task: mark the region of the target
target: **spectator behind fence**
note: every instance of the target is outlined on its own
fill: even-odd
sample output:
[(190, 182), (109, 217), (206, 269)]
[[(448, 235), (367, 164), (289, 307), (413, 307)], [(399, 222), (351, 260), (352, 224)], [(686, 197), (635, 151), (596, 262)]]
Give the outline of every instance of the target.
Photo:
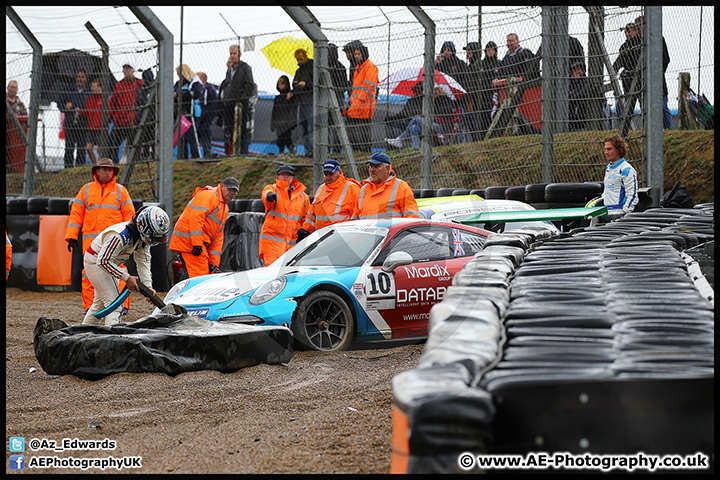
[(371, 126), (374, 115), (377, 94), (378, 76), (378, 68), (369, 58), (369, 53), (366, 46), (359, 44), (354, 47), (354, 55), (357, 66), (353, 79), (352, 93), (350, 97), (350, 107), (342, 112), (346, 115), (350, 137), (350, 142), (353, 148), (361, 151), (372, 152)]
[[(470, 82), (468, 65), (457, 57), (455, 45), (452, 41), (445, 41), (442, 46), (440, 54), (435, 58), (436, 69), (441, 72), (453, 78), (463, 89), (466, 93), (470, 91)], [(468, 103), (470, 100), (470, 95), (462, 95), (457, 98), (456, 105), (461, 108), (467, 113), (472, 107), (472, 102)], [(471, 122), (467, 119), (465, 114), (462, 114), (463, 122), (466, 126), (467, 131), (471, 130)]]
[[(328, 46), (328, 65), (332, 86), (333, 92), (336, 97), (339, 109), (341, 110), (344, 108), (345, 100), (345, 95), (347, 88), (347, 75), (345, 67), (338, 59), (338, 47), (334, 44), (330, 43)], [(328, 120), (330, 128), (329, 133), (329, 148), (332, 148), (335, 153), (339, 152), (341, 147), (339, 138), (332, 114), (329, 113)]]
[[(641, 38), (638, 34), (637, 28), (634, 23), (628, 23), (625, 27), (624, 31), (626, 40), (620, 47), (618, 56), (613, 65), (613, 67), (620, 77), (626, 102), (631, 92), (632, 81), (635, 74), (637, 63), (639, 57), (641, 44)], [(633, 105), (627, 105), (624, 107), (633, 112), (635, 105), (633, 101)], [(641, 87), (638, 82), (637, 89)], [(618, 114), (623, 114), (619, 110)]]
[(10, 80), (7, 86), (6, 101), (9, 103), (12, 110), (15, 115), (28, 115), (27, 110), (24, 104), (17, 95), (18, 89), (18, 84), (16, 80)]
[(346, 90), (347, 91), (348, 99), (352, 94), (352, 89), (354, 78), (355, 73), (358, 65), (354, 55), (354, 51), (357, 46), (362, 46), (362, 42), (358, 40), (354, 40), (346, 44), (343, 48), (343, 50), (350, 65), (348, 73), (348, 78)]
[(514, 33), (509, 33), (506, 38), (508, 51), (502, 61), (499, 71), (499, 76), (493, 79), (492, 84), (493, 87), (500, 87), (504, 86), (503, 80), (509, 77), (522, 78), (523, 81), (528, 81), (536, 78), (536, 73), (534, 70), (534, 54), (529, 50), (520, 46), (518, 35)]
[(137, 96), (143, 85), (142, 80), (134, 76), (134, 65), (130, 60), (123, 62), (123, 78), (117, 82), (110, 98), (110, 119), (112, 126), (110, 137), (110, 157), (117, 165), (119, 154), (119, 149), (124, 140), (122, 163), (125, 163), (130, 143), (134, 140), (135, 128), (138, 124), (137, 107)]
[(501, 63), (497, 56), (497, 45), (491, 41), (486, 44), (485, 50), (485, 56), (480, 65), (480, 105), (478, 115), (478, 129), (480, 134), (480, 138), (484, 138), (487, 131), (492, 121), (491, 114), (495, 101), (494, 96), (497, 94), (492, 85), (493, 79), (498, 78), (500, 73)]
[(569, 96), (569, 131), (580, 131), (586, 129), (586, 108), (588, 100), (588, 80), (584, 68), (584, 63), (581, 61), (577, 61), (571, 66), (568, 96)]
[[(434, 87), (434, 111), (435, 115), (433, 123), (433, 144), (441, 144), (445, 142), (445, 138), (444, 133), (448, 133), (452, 128), (456, 113), (457, 108), (455, 102), (448, 97), (441, 87)], [(403, 148), (403, 139), (410, 138), (413, 148), (420, 148), (421, 143), (422, 127), (423, 121), (421, 113), (412, 119), (402, 133), (396, 138), (388, 138), (385, 142), (394, 147), (399, 148)], [(415, 86), (420, 85), (420, 90), (422, 87), (422, 82), (418, 82)], [(446, 131), (442, 130), (445, 125)]]
[(155, 86), (155, 79), (152, 70), (147, 69), (142, 72), (142, 77), (143, 87), (138, 93), (137, 101), (138, 111), (138, 117), (141, 121), (144, 109), (149, 109), (146, 119), (144, 134), (141, 140), (140, 151), (140, 158), (143, 160), (154, 159), (154, 149), (157, 125), (155, 105), (157, 104), (157, 99), (150, 103), (150, 94)]
[[(91, 95), (87, 100), (81, 113), (85, 120), (88, 126), (86, 133), (86, 140), (85, 149), (91, 161), (92, 165), (97, 165), (99, 159), (105, 152), (101, 150), (104, 142), (106, 146), (108, 140), (107, 129), (103, 130), (102, 125), (102, 81), (96, 78), (91, 81)], [(95, 146), (98, 150), (98, 154), (95, 153)]]
[(298, 65), (292, 84), (292, 92), (287, 94), (287, 99), (295, 99), (297, 107), (298, 119), (298, 124), (301, 129), (301, 142), (305, 149), (305, 157), (311, 157), (313, 153), (313, 60), (308, 59), (306, 50), (301, 48), (296, 50), (294, 55)]
[(467, 52), (468, 72), (467, 77), (468, 89), (466, 103), (469, 113), (466, 117), (469, 136), (469, 140), (474, 142), (480, 139), (478, 131), (478, 113), (481, 108), (481, 62), (482, 60), (480, 51), (481, 49), (479, 42), (470, 42), (464, 48)]
[(70, 168), (78, 165), (85, 165), (86, 161), (86, 143), (87, 123), (86, 118), (81, 114), (87, 100), (90, 96), (87, 83), (87, 73), (81, 69), (76, 72), (75, 79), (75, 84), (62, 93), (61, 99), (59, 103), (60, 110), (64, 115), (64, 119), (63, 123), (65, 139), (65, 147), (64, 164), (65, 168)]
[(413, 95), (404, 103), (402, 108), (397, 114), (386, 117), (386, 129), (390, 139), (395, 138), (408, 127), (409, 123), (417, 116), (422, 115), (423, 98), (422, 95), (423, 85), (421, 80), (412, 86)]
[(279, 154), (283, 155), (287, 147), (289, 154), (294, 154), (295, 150), (293, 145), (292, 134), (293, 130), (297, 124), (297, 109), (295, 97), (287, 98), (290, 91), (290, 85), (289, 78), (285, 75), (283, 75), (277, 80), (276, 87), (279, 93), (274, 99), (270, 125), (271, 131), (275, 132), (277, 137), (276, 144), (279, 150)]
[(238, 45), (231, 45), (229, 49), (230, 55), (227, 65), (226, 77), (221, 87), (224, 113), (222, 117), (224, 132), (226, 136), (226, 154), (231, 152), (235, 155), (248, 153), (252, 137), (252, 107), (251, 99), (257, 95), (257, 87), (253, 79), (252, 67), (240, 59), (242, 55)]
[(212, 130), (213, 123), (218, 114), (218, 94), (217, 90), (213, 84), (207, 82), (207, 74), (203, 72), (197, 72), (197, 75), (202, 83), (202, 88), (200, 102), (201, 115), (197, 126), (200, 145), (203, 150), (203, 158), (210, 158), (212, 154), (211, 150)]
[(197, 135), (196, 125), (199, 121), (199, 100), (202, 94), (202, 82), (187, 64), (183, 64), (176, 69), (179, 79), (174, 86), (173, 101), (174, 109), (175, 127), (176, 131), (181, 120), (178, 111), (178, 93), (180, 93), (181, 107), (182, 115), (190, 124), (186, 132), (182, 135), (178, 145), (177, 159), (186, 159), (188, 154), (188, 145), (190, 149), (190, 158), (200, 158)]
[[(664, 36), (662, 36), (662, 54), (663, 76), (663, 129), (672, 129), (672, 115), (668, 106), (668, 89), (666, 81), (666, 74), (670, 61), (668, 49)], [(638, 31), (638, 37), (641, 38), (640, 43), (642, 43), (642, 36), (644, 32), (644, 17), (640, 16), (635, 19), (635, 23)]]

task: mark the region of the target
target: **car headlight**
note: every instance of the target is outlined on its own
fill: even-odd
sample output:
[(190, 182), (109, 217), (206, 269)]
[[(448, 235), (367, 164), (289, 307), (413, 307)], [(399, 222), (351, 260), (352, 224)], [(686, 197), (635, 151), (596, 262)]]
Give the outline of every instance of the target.
[(267, 282), (257, 289), (252, 295), (249, 300), (250, 305), (258, 305), (266, 302), (272, 299), (282, 292), (287, 282), (285, 276), (282, 276)]
[(179, 294), (187, 285), (189, 283), (189, 279), (185, 279), (175, 284), (170, 290), (165, 297), (166, 301), (173, 298)]

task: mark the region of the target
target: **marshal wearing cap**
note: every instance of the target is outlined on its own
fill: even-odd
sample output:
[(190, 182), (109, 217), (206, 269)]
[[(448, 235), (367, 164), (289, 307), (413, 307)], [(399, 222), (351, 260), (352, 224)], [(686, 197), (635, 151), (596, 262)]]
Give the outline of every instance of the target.
[(278, 168), (276, 172), (276, 176), (282, 173), (287, 173), (293, 176), (295, 176), (295, 171), (294, 167), (288, 164), (284, 164), (279, 167)]
[(391, 160), (388, 155), (382, 152), (375, 152), (366, 163), (369, 163), (377, 165), (382, 164), (386, 164), (391, 165)]
[(334, 173), (340, 170), (340, 164), (337, 160), (333, 159), (329, 159), (324, 163), (323, 168), (323, 172), (330, 173)]
[(222, 184), (225, 185), (226, 188), (230, 189), (234, 189), (235, 191), (239, 191), (240, 185), (239, 186), (239, 181), (234, 177), (227, 177), (227, 178), (223, 180)]

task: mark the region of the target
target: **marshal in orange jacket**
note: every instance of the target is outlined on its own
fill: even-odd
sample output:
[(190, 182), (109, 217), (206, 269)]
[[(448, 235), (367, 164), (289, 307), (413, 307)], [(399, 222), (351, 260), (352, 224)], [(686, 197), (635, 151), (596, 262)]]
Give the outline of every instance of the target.
[[(95, 173), (93, 181), (86, 184), (82, 187), (73, 201), (65, 240), (78, 239), (80, 230), (82, 230), (82, 251), (85, 252), (97, 235), (110, 226), (123, 222), (130, 221), (135, 213), (135, 208), (129, 193), (125, 186), (117, 183), (115, 175), (104, 185), (100, 183), (97, 173)], [(92, 304), (94, 297), (94, 289), (83, 268), (82, 279), (83, 309), (87, 310)], [(129, 297), (124, 306), (129, 307)], [(125, 283), (120, 285), (121, 290)]]
[[(262, 192), (261, 197), (265, 206), (266, 216), (261, 231), (259, 246), (260, 259), (264, 261), (265, 266), (269, 265), (297, 242), (297, 231), (305, 222), (310, 206), (309, 196), (305, 193), (306, 187), (294, 178), (290, 184), (287, 180), (282, 180), (278, 178), (274, 184), (267, 185)], [(275, 193), (277, 199), (274, 203), (267, 200), (267, 196), (270, 192)]]
[(366, 219), (408, 217), (422, 218), (411, 187), (404, 180), (398, 179), (394, 171), (389, 176), (385, 181), (378, 185), (369, 180), (365, 180), (358, 196), (358, 200), (352, 219)]
[(197, 187), (190, 201), (176, 223), (169, 246), (170, 250), (183, 253), (190, 253), (195, 246), (204, 246), (207, 251), (209, 264), (219, 266), (224, 240), (224, 227), (228, 214), (228, 206), (220, 192), (222, 183), (215, 187), (207, 186), (203, 188)]
[(305, 222), (302, 227), (305, 230), (310, 233), (326, 226), (345, 221), (350, 220), (355, 207), (360, 189), (360, 184), (356, 180), (345, 177), (341, 172), (339, 178), (330, 184), (321, 184), (316, 191)]

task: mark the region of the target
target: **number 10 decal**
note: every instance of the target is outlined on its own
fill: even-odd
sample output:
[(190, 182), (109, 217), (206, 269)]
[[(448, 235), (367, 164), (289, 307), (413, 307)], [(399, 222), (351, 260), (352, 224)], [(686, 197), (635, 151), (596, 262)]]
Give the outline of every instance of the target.
[(370, 271), (367, 277), (368, 278), (367, 289), (367, 298), (371, 298), (395, 296), (395, 284), (393, 275), (383, 271), (378, 268)]

